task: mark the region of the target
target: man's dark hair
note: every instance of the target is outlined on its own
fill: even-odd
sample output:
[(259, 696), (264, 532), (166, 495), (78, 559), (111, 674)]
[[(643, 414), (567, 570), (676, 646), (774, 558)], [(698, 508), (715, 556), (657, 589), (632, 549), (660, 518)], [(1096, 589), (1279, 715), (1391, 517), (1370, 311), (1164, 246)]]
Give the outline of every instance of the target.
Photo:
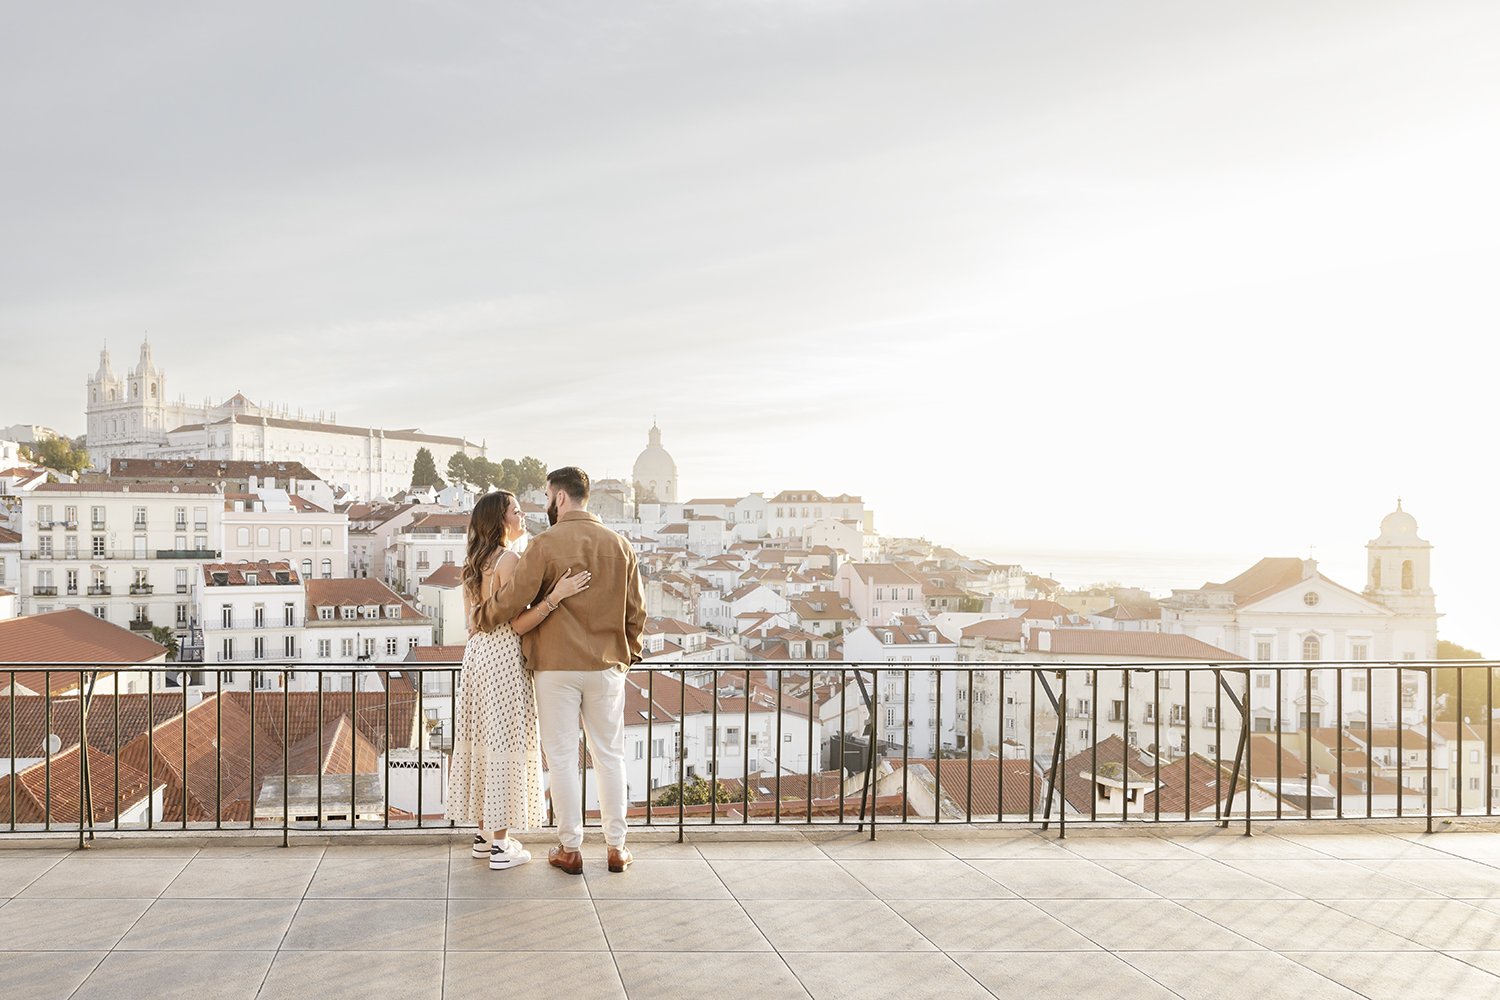
[(581, 468), (569, 466), (557, 469), (548, 473), (547, 484), (566, 493), (578, 504), (584, 504), (588, 501), (590, 493), (590, 478)]

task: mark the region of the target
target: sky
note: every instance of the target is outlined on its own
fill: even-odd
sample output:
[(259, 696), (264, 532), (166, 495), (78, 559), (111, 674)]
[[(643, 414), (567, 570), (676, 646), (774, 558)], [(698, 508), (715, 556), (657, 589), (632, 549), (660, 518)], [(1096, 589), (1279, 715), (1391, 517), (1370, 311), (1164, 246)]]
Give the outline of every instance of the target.
[(1434, 546), (1443, 636), (1500, 656), (1493, 604), (1495, 449), (1488, 342), (1496, 329), (1500, 177), (1500, 5), (1478, 2), (1065, 3), (716, 0), (12, 5), (0, 19), (0, 357), (0, 425), (34, 422), (81, 433), (85, 381), (106, 341), (121, 369), (148, 332), (171, 395), (231, 396), (337, 412), (340, 421), (483, 438), (493, 457), (529, 455), (624, 477), (656, 418), (690, 495), (807, 488), (864, 495), (883, 533), (918, 534), (1001, 559), (1014, 552), (1172, 567), (1192, 587), (1262, 555), (1313, 555), (1358, 589), (1365, 545), (1400, 495)]

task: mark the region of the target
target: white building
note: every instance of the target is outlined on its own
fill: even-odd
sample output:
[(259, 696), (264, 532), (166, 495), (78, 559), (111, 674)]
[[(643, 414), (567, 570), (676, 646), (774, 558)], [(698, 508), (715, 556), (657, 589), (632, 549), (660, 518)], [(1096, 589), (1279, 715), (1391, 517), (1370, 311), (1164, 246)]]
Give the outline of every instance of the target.
[(951, 670), (938, 673), (919, 669), (924, 664), (950, 664), (957, 661), (957, 644), (944, 636), (931, 622), (913, 617), (902, 617), (885, 624), (864, 625), (844, 636), (843, 659), (850, 664), (878, 663), (901, 667), (901, 672), (884, 671), (879, 675), (877, 734), (888, 743), (907, 746), (911, 756), (932, 757), (941, 749), (956, 751), (967, 749), (970, 703), (966, 674)]
[(59, 484), (43, 485), (23, 499), (20, 587), (22, 614), (37, 614), (76, 607), (118, 625), (146, 631), (152, 624), (186, 632), (193, 607), (193, 592), (204, 563), (219, 560), (223, 510), (223, 499), (213, 487), (197, 485)]
[(469, 514), (442, 513), (422, 513), (394, 535), (386, 555), (386, 581), (401, 594), (416, 596), (418, 585), (440, 567), (448, 564), (461, 565), (466, 557), (467, 535), (470, 518)]
[(246, 493), (226, 493), (223, 520), (223, 553), (225, 562), (288, 560), (299, 570), (302, 578), (345, 578), (349, 576), (349, 520), (347, 515), (318, 505), (301, 495), (276, 486), (252, 481), (252, 489)]
[[(341, 580), (306, 580), (305, 637), (301, 643), (304, 663), (329, 666), (346, 664), (364, 669), (376, 664), (399, 664), (412, 649), (433, 644), (433, 622), (380, 581), (363, 579)], [(371, 673), (361, 673), (359, 690), (379, 690), (378, 679)], [(347, 689), (348, 677), (338, 680), (331, 677), (324, 689)]]
[[(213, 672), (224, 670), (223, 687), (240, 690), (252, 683), (259, 690), (280, 689), (280, 675), (270, 671), (250, 674), (259, 665), (282, 665), (303, 659), (302, 641), (306, 613), (304, 579), (289, 560), (210, 563), (203, 565), (198, 593), (198, 621), (203, 637), (203, 664)], [(199, 673), (191, 682), (213, 690), (217, 679)]]
[(835, 575), (836, 586), (841, 596), (848, 600), (865, 623), (880, 623), (895, 617), (924, 616), (927, 611), (923, 582), (894, 563), (843, 563)]
[[(1368, 544), (1368, 577), (1363, 592), (1352, 591), (1320, 573), (1316, 561), (1291, 558), (1267, 558), (1226, 583), (1173, 592), (1162, 608), (1162, 631), (1189, 635), (1250, 660), (1315, 664), (1322, 661), (1393, 663), (1436, 659), (1438, 611), (1430, 582), (1431, 545), (1418, 536), (1416, 519), (1399, 508), (1382, 521), (1380, 535)], [(1279, 710), (1282, 729), (1334, 725), (1337, 697), (1331, 670), (1314, 674), (1314, 691), (1305, 693), (1305, 674), (1299, 670), (1283, 671)], [(1423, 718), (1427, 698), (1424, 674), (1406, 672), (1399, 694), (1393, 670), (1373, 671), (1374, 725), (1414, 724)], [(1257, 674), (1251, 712), (1257, 730), (1265, 731), (1275, 727), (1278, 708), (1273, 672)], [(1344, 672), (1344, 722), (1363, 722), (1367, 700), (1358, 671)]]
[(417, 606), (420, 612), (434, 622), (435, 631), (434, 644), (438, 646), (462, 646), (468, 639), (468, 628), (465, 614), (461, 564), (444, 563), (419, 584), (417, 591)]
[(814, 525), (826, 519), (865, 525), (866, 513), (862, 498), (845, 494), (829, 497), (816, 491), (804, 490), (791, 490), (781, 492), (766, 502), (767, 534), (772, 537), (804, 537)]
[(305, 420), (300, 412), (294, 417), (286, 407), (260, 407), (239, 393), (220, 404), (187, 402), (185, 398), (168, 400), (165, 372), (155, 366), (149, 342), (142, 345), (139, 363), (121, 377), (114, 372), (108, 350), (101, 351), (99, 368), (87, 381), (87, 443), (95, 468), (107, 469), (115, 458), (195, 458), (201, 460), (299, 461), (329, 483), (346, 487), (358, 496), (370, 499), (391, 495), (410, 486), (417, 450), (426, 447), (441, 470), (453, 454), (485, 455), (485, 448), (463, 439), (425, 434), (412, 430), (393, 431), (338, 425), (331, 416)]

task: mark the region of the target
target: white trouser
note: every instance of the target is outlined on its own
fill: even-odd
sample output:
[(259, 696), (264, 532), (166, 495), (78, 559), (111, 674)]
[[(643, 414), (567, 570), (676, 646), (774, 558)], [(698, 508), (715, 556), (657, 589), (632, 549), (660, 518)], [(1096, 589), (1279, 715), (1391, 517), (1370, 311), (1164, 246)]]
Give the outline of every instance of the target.
[(626, 835), (627, 780), (624, 749), (625, 674), (618, 669), (588, 671), (535, 671), (534, 683), (542, 745), (546, 753), (551, 799), (562, 847), (578, 851), (583, 843), (583, 808), (579, 766), (580, 718), (588, 737), (588, 750), (593, 764), (606, 842), (609, 846), (624, 847)]

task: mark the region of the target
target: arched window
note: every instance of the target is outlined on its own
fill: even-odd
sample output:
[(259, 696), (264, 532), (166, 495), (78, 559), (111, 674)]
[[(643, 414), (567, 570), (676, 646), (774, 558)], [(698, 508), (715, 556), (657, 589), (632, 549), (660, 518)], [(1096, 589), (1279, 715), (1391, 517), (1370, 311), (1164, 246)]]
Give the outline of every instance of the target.
[(301, 563), (301, 572), (304, 580), (310, 579), (312, 575), (313, 564), (311, 559), (304, 559)]
[(1373, 564), (1371, 573), (1372, 589), (1379, 589), (1382, 585), (1382, 563), (1378, 557)]
[(112, 402), (115, 401), (115, 392), (113, 388), (108, 391), (108, 401)]
[(1321, 659), (1321, 643), (1319, 637), (1315, 635), (1309, 635), (1304, 638), (1302, 646), (1304, 661), (1316, 661)]
[(321, 566), (322, 577), (325, 579), (331, 579), (333, 575), (332, 570), (332, 561), (329, 559), (322, 559)]
[(1402, 562), (1401, 577), (1401, 586), (1403, 590), (1410, 590), (1414, 589), (1414, 564), (1410, 559)]

